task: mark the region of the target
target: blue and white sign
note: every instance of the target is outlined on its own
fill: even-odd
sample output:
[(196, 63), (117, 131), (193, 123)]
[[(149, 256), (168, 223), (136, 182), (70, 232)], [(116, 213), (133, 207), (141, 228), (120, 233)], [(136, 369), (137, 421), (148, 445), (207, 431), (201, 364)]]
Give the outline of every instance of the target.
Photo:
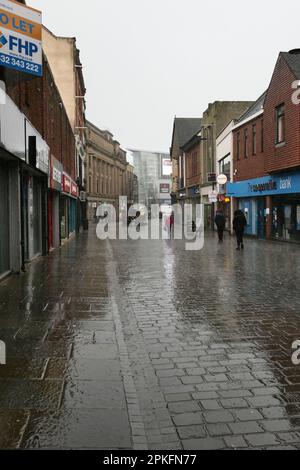
[(288, 173), (275, 175), (254, 179), (246, 180), (234, 183), (227, 183), (227, 196), (238, 198), (245, 197), (268, 196), (275, 195), (279, 195), (300, 193), (300, 172), (296, 172), (292, 173)]
[(42, 76), (42, 14), (41, 12), (11, 0), (0, 0), (0, 66), (2, 66), (33, 75)]

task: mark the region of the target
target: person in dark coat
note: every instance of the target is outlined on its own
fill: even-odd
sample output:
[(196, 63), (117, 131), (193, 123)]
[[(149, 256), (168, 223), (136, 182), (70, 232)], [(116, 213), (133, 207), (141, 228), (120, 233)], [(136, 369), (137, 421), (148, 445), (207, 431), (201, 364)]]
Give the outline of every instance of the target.
[(215, 217), (215, 223), (217, 227), (219, 242), (221, 243), (223, 242), (224, 232), (226, 225), (226, 220), (224, 215), (222, 211), (220, 210), (218, 210)]
[(247, 222), (246, 218), (244, 214), (241, 210), (237, 210), (234, 215), (233, 226), (234, 230), (236, 234), (237, 242), (237, 250), (244, 249), (244, 240), (243, 240), (245, 228), (247, 226)]

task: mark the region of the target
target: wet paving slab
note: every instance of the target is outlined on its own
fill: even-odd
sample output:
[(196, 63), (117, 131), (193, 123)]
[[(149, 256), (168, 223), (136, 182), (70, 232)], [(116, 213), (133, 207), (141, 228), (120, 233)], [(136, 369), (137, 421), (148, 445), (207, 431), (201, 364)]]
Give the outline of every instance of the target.
[(183, 241), (100, 242), (92, 232), (79, 237), (47, 257), (38, 259), (28, 267), (26, 274), (10, 277), (0, 284), (0, 339), (7, 344), (7, 366), (0, 366), (0, 448), (12, 448), (179, 449), (277, 448), (281, 449), (300, 448), (300, 366), (292, 364), (292, 343), (300, 338), (300, 292), (298, 288), (300, 250), (298, 246), (248, 240), (245, 253), (236, 253), (233, 240), (228, 237), (223, 245), (218, 245), (214, 237), (207, 235), (204, 249), (193, 253), (185, 251)]

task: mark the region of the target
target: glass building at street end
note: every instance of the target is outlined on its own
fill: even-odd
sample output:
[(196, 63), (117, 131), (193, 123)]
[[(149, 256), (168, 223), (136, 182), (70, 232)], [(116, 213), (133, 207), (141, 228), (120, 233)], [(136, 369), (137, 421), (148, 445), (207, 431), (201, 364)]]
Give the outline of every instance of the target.
[(172, 163), (169, 154), (164, 153), (143, 151), (130, 149), (129, 151), (132, 156), (132, 163), (135, 169), (135, 172), (138, 178), (138, 189), (139, 203), (146, 206), (149, 211), (152, 204), (159, 204), (161, 208), (167, 206), (171, 206), (172, 176)]

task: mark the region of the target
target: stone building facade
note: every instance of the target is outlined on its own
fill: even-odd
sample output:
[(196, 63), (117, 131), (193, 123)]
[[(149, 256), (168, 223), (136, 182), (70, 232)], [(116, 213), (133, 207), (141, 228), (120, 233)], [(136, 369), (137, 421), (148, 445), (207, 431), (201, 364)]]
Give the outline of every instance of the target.
[(90, 122), (87, 122), (87, 155), (86, 166), (87, 188), (87, 199), (88, 205), (87, 214), (89, 222), (95, 220), (97, 207), (102, 204), (113, 204), (118, 215), (119, 211), (119, 196), (127, 196), (129, 204), (133, 198), (134, 173), (127, 161), (126, 156), (126, 152), (120, 147), (120, 143), (115, 140), (112, 133), (106, 130), (101, 130)]

